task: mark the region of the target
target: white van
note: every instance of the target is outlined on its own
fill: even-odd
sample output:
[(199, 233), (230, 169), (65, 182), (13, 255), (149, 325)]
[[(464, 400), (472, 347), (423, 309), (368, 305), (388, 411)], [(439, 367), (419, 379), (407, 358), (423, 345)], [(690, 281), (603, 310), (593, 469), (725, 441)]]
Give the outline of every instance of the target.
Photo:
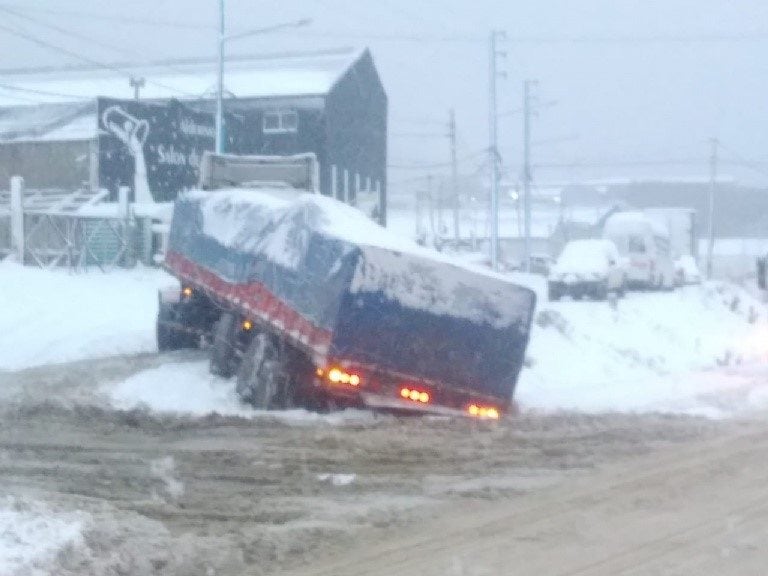
[(603, 237), (613, 241), (621, 254), (626, 260), (625, 265), (628, 285), (635, 288), (646, 289), (674, 289), (675, 271), (668, 230), (662, 225), (656, 223), (640, 212), (621, 212), (612, 215), (606, 220), (603, 231)]

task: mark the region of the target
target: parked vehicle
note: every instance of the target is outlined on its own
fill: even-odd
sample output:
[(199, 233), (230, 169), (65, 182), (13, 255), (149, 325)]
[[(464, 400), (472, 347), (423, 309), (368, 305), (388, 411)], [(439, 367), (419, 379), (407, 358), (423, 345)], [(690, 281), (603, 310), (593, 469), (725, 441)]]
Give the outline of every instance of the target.
[(671, 256), (676, 260), (685, 255), (691, 255), (695, 256), (698, 252), (698, 241), (696, 221), (696, 210), (691, 208), (677, 207), (660, 207), (656, 208), (647, 208), (642, 211), (644, 215), (668, 232)]
[(161, 293), (157, 343), (162, 350), (191, 345), (194, 339), (211, 347), (211, 372), (236, 379), (236, 391), (243, 400), (261, 409), (293, 406), (356, 406), (399, 411), (426, 412), (496, 418), (509, 407), (524, 358), (535, 302), (534, 292), (496, 277), (462, 268), (441, 259), (439, 254), (406, 245), (353, 208), (315, 193), (292, 197), (266, 190), (247, 189), (210, 192), (189, 192), (175, 204), (165, 268), (182, 282), (178, 294)]
[(610, 291), (622, 296), (625, 292), (626, 278), (626, 271), (621, 257), (615, 245), (610, 240), (598, 239), (588, 239), (568, 242), (550, 272), (548, 282), (548, 294), (550, 300), (557, 300), (566, 295), (579, 299), (585, 296), (601, 300), (606, 299)]
[(680, 286), (691, 284), (700, 284), (702, 280), (700, 271), (695, 259), (689, 255), (683, 255), (675, 261), (676, 279), (676, 283)]
[(649, 289), (674, 289), (675, 273), (668, 230), (662, 224), (653, 221), (640, 212), (621, 212), (612, 215), (606, 220), (603, 232), (603, 238), (613, 241), (619, 252), (627, 261), (626, 275), (628, 288)]

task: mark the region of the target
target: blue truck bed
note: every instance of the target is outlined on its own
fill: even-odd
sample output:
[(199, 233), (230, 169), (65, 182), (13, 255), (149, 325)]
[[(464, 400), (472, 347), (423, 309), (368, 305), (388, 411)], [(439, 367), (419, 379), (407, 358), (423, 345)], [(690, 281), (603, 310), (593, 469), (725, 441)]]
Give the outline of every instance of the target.
[(351, 363), (392, 382), (417, 382), (427, 384), (436, 401), (450, 392), (494, 401), (504, 406), (511, 400), (524, 359), (535, 302), (533, 291), (491, 275), (478, 273), (450, 263), (439, 255), (399, 240), (351, 207), (315, 194), (285, 200), (264, 192), (239, 190), (189, 194), (176, 201), (166, 256), (166, 268), (181, 280), (204, 289), (210, 295), (244, 315), (264, 323), (309, 354), (317, 366), (327, 366), (335, 362)]

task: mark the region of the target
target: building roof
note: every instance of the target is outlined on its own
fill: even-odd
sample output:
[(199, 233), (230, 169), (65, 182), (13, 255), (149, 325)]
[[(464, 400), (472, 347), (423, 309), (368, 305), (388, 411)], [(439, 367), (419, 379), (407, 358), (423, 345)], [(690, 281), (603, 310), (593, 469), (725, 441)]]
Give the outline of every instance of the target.
[(61, 141), (86, 140), (94, 138), (97, 134), (96, 101), (94, 99), (86, 102), (64, 103), (58, 103), (5, 107), (0, 107), (0, 142), (7, 141)]
[[(97, 134), (95, 98), (100, 96), (118, 99), (132, 99), (135, 91), (129, 83), (129, 76), (146, 79), (140, 94), (143, 99), (197, 99), (214, 97), (216, 90), (216, 61), (208, 59), (184, 59), (158, 62), (143, 65), (113, 64), (108, 69), (89, 66), (77, 66), (55, 69), (51, 68), (0, 70), (3, 81), (0, 85), (0, 141), (84, 140), (94, 138)], [(225, 95), (246, 98), (322, 96), (328, 93), (342, 77), (367, 51), (345, 48), (312, 53), (293, 53), (235, 56), (227, 59), (224, 81)], [(37, 104), (20, 105), (19, 100), (31, 100)]]
[[(141, 97), (148, 99), (178, 98), (185, 99), (210, 97), (215, 94), (217, 73), (216, 61), (209, 59), (165, 60), (144, 65), (118, 64), (110, 65), (109, 69), (83, 66), (62, 69), (0, 70), (4, 82), (0, 87), (0, 106), (18, 104), (21, 96), (41, 103), (68, 102), (101, 96), (123, 99), (133, 98), (134, 90), (129, 83), (129, 77), (144, 78), (146, 83), (141, 90)], [(286, 53), (274, 55), (256, 55), (234, 56), (227, 59), (224, 80), (225, 92), (236, 97), (271, 97), (327, 94), (348, 69), (364, 55), (364, 50), (346, 48), (312, 53)]]

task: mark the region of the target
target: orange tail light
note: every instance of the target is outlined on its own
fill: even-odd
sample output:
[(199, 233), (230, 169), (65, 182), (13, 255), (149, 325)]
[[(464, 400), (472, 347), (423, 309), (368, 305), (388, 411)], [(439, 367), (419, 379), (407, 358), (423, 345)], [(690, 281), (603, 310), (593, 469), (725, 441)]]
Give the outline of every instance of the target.
[(471, 416), (484, 419), (489, 419), (498, 420), (500, 417), (500, 412), (497, 408), (490, 406), (483, 406), (475, 404), (471, 404), (467, 409), (467, 413)]
[(352, 372), (348, 372), (338, 367), (333, 367), (326, 371), (320, 368), (319, 367), (316, 371), (317, 376), (323, 378), (328, 382), (332, 384), (338, 384), (356, 387), (360, 385), (362, 380), (360, 375)]
[(405, 399), (425, 404), (429, 403), (431, 400), (429, 393), (425, 391), (411, 388), (407, 387), (403, 387), (400, 391), (400, 396)]

